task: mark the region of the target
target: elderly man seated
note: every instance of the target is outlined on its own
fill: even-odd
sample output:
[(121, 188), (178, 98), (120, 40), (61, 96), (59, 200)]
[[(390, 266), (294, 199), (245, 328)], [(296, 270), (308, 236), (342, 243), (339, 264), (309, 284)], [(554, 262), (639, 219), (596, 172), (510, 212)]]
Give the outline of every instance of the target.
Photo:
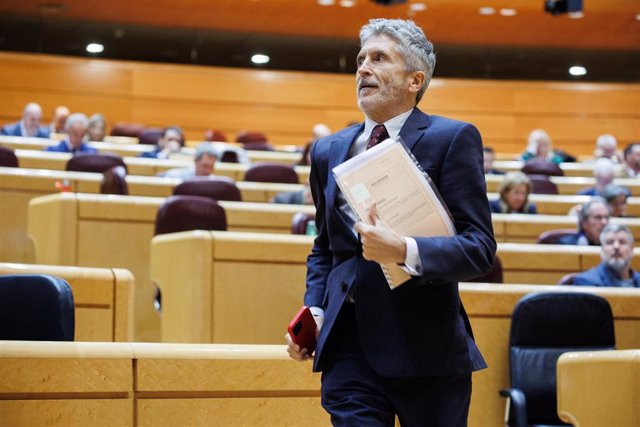
[(28, 104), (23, 108), (22, 117), (19, 122), (6, 125), (0, 130), (0, 134), (4, 135), (28, 137), (48, 138), (50, 133), (48, 127), (41, 126), (42, 115), (43, 115), (41, 106), (38, 104), (33, 102)]
[(89, 124), (89, 120), (85, 114), (79, 113), (75, 113), (66, 118), (65, 127), (66, 138), (57, 145), (47, 147), (44, 151), (78, 154), (93, 154), (98, 153), (96, 149), (88, 145), (85, 141), (85, 135)]
[(633, 245), (634, 239), (630, 229), (623, 225), (610, 223), (603, 230), (600, 237), (601, 245), (601, 257), (602, 261), (599, 265), (576, 276), (573, 281), (574, 285), (591, 286), (622, 287), (640, 287), (640, 273), (634, 271), (631, 267), (631, 261), (633, 257)]
[(189, 167), (181, 168), (176, 168), (170, 169), (158, 175), (160, 176), (172, 178), (179, 178), (183, 180), (188, 180), (197, 177), (206, 177), (212, 175), (214, 171), (215, 164), (219, 156), (217, 149), (210, 143), (203, 143), (197, 147), (194, 160), (194, 165)]
[(610, 208), (606, 200), (598, 196), (594, 196), (579, 209), (578, 229), (577, 233), (561, 237), (556, 244), (579, 245), (600, 245), (600, 235), (604, 227), (608, 224), (611, 213)]

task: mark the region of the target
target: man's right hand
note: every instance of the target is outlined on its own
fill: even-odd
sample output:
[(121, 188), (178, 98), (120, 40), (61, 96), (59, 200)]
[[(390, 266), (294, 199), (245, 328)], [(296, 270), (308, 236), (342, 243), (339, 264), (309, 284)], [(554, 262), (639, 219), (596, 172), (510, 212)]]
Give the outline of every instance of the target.
[(287, 351), (290, 357), (293, 359), (301, 362), (307, 360), (311, 359), (311, 355), (308, 354), (307, 348), (301, 349), (299, 345), (293, 342), (289, 333), (285, 333), (285, 339), (287, 343)]

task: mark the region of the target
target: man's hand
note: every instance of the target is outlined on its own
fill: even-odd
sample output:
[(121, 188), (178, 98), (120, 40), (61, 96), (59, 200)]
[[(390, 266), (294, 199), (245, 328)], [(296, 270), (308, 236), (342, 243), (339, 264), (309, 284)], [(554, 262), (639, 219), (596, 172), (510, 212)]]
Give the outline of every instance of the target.
[[(311, 359), (312, 355), (308, 354), (308, 349), (301, 349), (299, 345), (294, 343), (289, 333), (286, 333), (284, 337), (287, 343), (287, 351), (290, 357), (295, 360), (299, 361), (303, 361)], [(314, 316), (314, 321), (315, 319), (317, 327), (316, 330), (316, 340), (318, 339), (324, 318), (320, 317)]]
[(390, 229), (382, 220), (378, 218), (375, 203), (373, 203), (369, 210), (369, 216), (370, 222), (374, 225), (370, 225), (360, 222), (355, 224), (356, 231), (360, 234), (360, 238), (363, 250), (363, 255), (365, 259), (379, 263), (404, 263), (406, 255), (406, 245), (405, 240)]

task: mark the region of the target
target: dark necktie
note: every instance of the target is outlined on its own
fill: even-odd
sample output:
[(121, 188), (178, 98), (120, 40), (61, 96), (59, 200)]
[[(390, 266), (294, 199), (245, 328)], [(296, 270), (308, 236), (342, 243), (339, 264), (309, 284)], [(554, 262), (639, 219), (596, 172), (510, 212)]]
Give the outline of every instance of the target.
[(366, 149), (368, 149), (389, 138), (389, 135), (386, 128), (383, 124), (379, 124), (374, 127), (368, 142)]

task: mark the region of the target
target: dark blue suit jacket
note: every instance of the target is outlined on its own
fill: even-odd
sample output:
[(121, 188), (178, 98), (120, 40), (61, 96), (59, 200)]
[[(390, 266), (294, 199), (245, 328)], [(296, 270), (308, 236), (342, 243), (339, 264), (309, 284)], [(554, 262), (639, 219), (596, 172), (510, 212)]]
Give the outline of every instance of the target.
[[(0, 135), (19, 136), (23, 136), (21, 132), (20, 122), (15, 122), (17, 123), (8, 124), (2, 127), (0, 131)], [(34, 137), (41, 138), (49, 138), (50, 131), (48, 127), (39, 127), (38, 131)]]
[[(63, 139), (58, 145), (46, 147), (45, 151), (54, 152), (71, 153), (65, 141)], [(74, 154), (81, 153), (90, 154), (94, 154), (98, 152), (95, 148), (91, 147), (85, 143), (82, 143), (80, 147), (75, 150)]]
[(353, 126), (318, 141), (313, 148), (310, 181), (316, 207), (316, 223), (319, 233), (308, 258), (307, 287), (305, 305), (322, 307), (325, 311), (324, 324), (319, 335), (313, 370), (321, 370), (323, 347), (348, 292), (353, 286), (356, 303), (357, 328), (364, 354), (374, 370), (381, 375), (392, 377), (433, 376), (467, 373), (487, 367), (473, 340), (470, 325), (459, 298), (458, 281), (480, 276), (490, 269), (496, 249), (482, 166), (482, 146), (480, 134), (472, 125), (436, 116), (428, 116), (415, 108), (401, 130), (400, 136), (435, 183), (452, 215), (457, 233), (455, 237), (416, 238), (424, 273), (391, 291), (378, 264), (363, 259), (361, 246), (349, 223), (336, 207), (337, 185), (330, 169), (346, 160), (351, 145), (363, 129), (363, 124)]
[[(620, 279), (616, 277), (614, 271), (609, 268), (603, 263), (578, 275), (574, 279), (573, 284), (580, 286), (616, 287), (620, 285), (617, 284)], [(635, 287), (640, 287), (640, 273), (633, 271), (632, 276)]]

